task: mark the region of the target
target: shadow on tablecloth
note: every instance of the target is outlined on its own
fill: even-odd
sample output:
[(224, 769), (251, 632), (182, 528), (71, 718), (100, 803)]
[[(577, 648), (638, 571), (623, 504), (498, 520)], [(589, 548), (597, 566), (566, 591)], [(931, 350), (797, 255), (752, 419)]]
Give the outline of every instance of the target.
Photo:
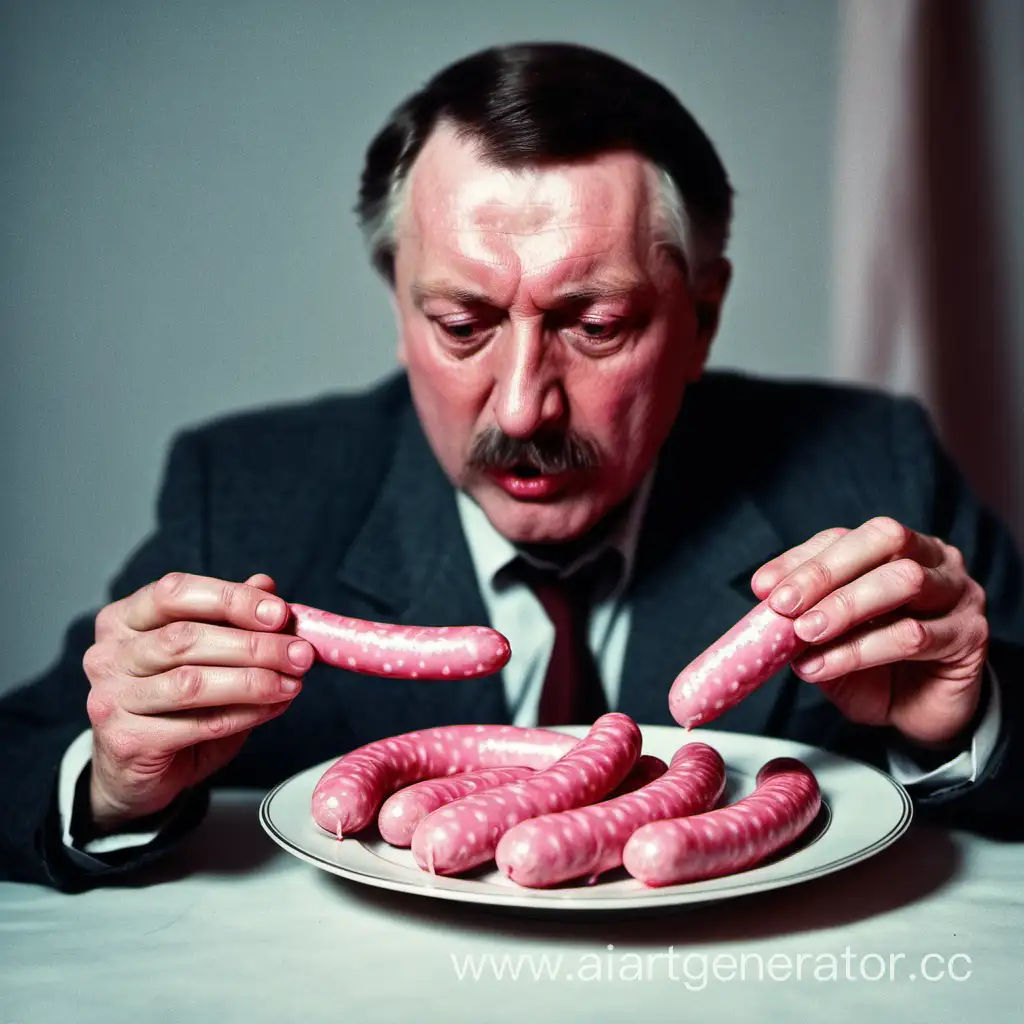
[(244, 794), (238, 796), (220, 797), (216, 806), (207, 814), (199, 828), (165, 851), (161, 859), (104, 883), (106, 888), (141, 888), (196, 877), (232, 877), (256, 873), (281, 854), (280, 848), (271, 841), (259, 823), (257, 812), (258, 797)]
[(620, 911), (588, 911), (568, 916), (564, 912), (458, 903), (409, 895), (361, 885), (326, 873), (322, 884), (338, 891), (338, 895), (367, 909), (375, 908), (392, 919), (406, 918), (440, 927), (549, 942), (593, 940), (597, 924), (603, 941), (655, 946), (723, 943), (832, 929), (907, 906), (938, 891), (957, 874), (962, 859), (954, 835), (939, 827), (916, 824), (892, 846), (865, 861), (822, 878), (779, 889), (696, 905)]

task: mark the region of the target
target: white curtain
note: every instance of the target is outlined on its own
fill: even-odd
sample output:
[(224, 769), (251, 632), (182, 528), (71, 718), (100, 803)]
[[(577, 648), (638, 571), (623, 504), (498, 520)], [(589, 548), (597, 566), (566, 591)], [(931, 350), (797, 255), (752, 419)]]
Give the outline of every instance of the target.
[(835, 175), (833, 360), (836, 377), (879, 384), (920, 397), (930, 410), (946, 443), (980, 494), (1023, 540), (1024, 391), (1015, 354), (1009, 287), (1008, 195), (1000, 194), (984, 27), (985, 3), (968, 0), (842, 0)]

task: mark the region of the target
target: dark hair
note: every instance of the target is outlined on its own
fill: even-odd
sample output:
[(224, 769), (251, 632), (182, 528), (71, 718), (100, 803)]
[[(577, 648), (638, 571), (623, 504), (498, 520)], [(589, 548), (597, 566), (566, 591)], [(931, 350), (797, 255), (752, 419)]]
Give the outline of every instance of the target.
[(635, 150), (668, 176), (695, 234), (712, 257), (724, 252), (732, 213), (732, 189), (723, 166), (710, 140), (678, 99), (657, 81), (615, 57), (576, 44), (538, 43), (492, 47), (447, 66), (397, 108), (368, 148), (362, 176), (357, 213), (375, 268), (393, 282), (394, 244), (389, 206), (429, 135), (440, 122), (451, 123), (459, 133), (479, 141), (483, 157), (499, 166), (523, 166), (578, 159), (613, 150)]

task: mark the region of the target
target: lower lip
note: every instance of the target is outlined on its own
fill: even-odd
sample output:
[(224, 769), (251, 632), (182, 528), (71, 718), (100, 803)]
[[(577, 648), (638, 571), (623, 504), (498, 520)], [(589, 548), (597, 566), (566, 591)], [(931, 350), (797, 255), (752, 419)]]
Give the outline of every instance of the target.
[(513, 497), (523, 500), (543, 500), (553, 496), (563, 489), (567, 481), (568, 474), (556, 474), (525, 477), (502, 471), (493, 471), (486, 474), (496, 485)]

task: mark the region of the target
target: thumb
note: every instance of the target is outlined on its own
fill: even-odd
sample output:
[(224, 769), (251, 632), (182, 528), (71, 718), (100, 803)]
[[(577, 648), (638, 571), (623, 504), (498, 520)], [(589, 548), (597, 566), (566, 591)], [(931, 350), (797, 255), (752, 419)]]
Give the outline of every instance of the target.
[(195, 763), (194, 784), (201, 782), (229, 763), (240, 751), (253, 728), (249, 728), (221, 739), (204, 741), (194, 748)]
[(829, 700), (838, 707), (845, 717), (858, 724), (871, 725), (882, 725), (888, 722), (891, 709), (891, 666), (883, 665), (857, 671), (833, 680), (814, 683)]

